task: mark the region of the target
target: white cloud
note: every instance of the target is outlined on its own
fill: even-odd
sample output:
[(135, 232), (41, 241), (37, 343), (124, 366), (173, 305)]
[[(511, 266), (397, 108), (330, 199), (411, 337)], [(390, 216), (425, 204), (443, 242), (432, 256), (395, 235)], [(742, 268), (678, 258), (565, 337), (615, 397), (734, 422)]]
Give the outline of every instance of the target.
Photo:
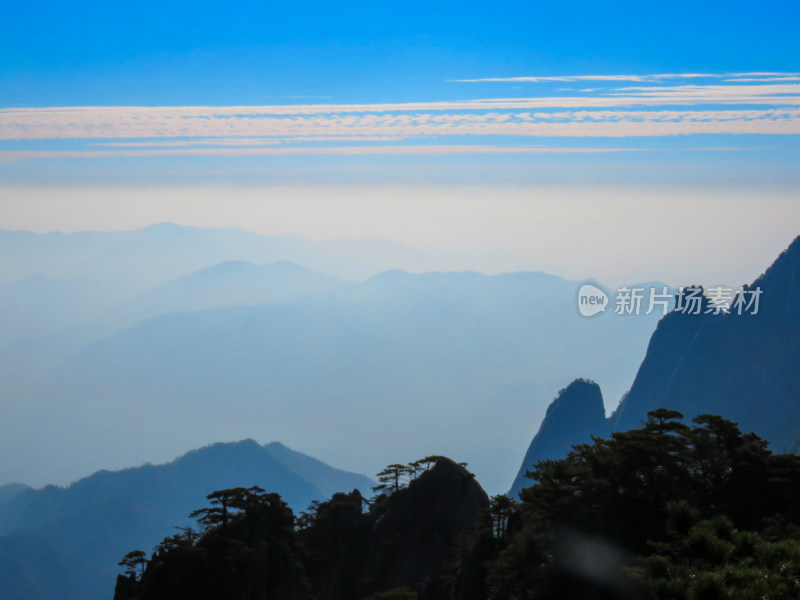
[[(220, 147), (244, 154), (306, 154), (419, 153), (468, 152), (528, 152), (478, 144), (431, 145), (430, 140), (447, 136), (485, 137), (492, 136), (595, 138), (649, 137), (707, 134), (747, 134), (800, 135), (800, 78), (796, 73), (738, 73), (724, 74), (595, 75), (527, 78), (532, 81), (595, 80), (662, 84), (586, 89), (583, 96), (502, 98), (407, 103), (276, 105), (264, 106), (92, 107), (0, 108), (0, 140), (91, 140), (90, 146), (127, 149), (114, 152), (115, 156), (152, 156), (156, 151), (220, 155)], [(2, 155), (7, 159), (65, 156), (87, 157), (108, 155), (106, 151), (74, 149), (59, 151), (46, 148), (18, 151), (12, 147)], [(735, 84), (719, 79), (737, 77), (755, 81)], [(714, 78), (713, 83), (690, 83), (699, 78)], [(409, 140), (425, 145), (396, 145)], [(329, 146), (338, 142), (364, 146)], [(300, 143), (305, 145), (289, 150), (287, 146)]]
[(139, 142), (124, 141), (118, 142), (94, 142), (88, 145), (93, 146), (133, 148), (137, 147), (146, 148), (208, 146), (260, 146), (265, 145), (270, 146), (294, 142), (327, 142), (331, 141), (346, 142), (402, 141), (407, 138), (402, 136), (343, 136), (298, 136), (290, 139), (246, 137), (242, 138), (219, 138), (184, 140), (155, 141)]
[[(259, 114), (244, 114), (240, 107), (229, 112), (219, 108), (215, 117), (209, 117), (205, 109), (187, 108), (175, 119), (177, 109), (169, 108), (160, 113), (150, 109), (79, 109), (70, 114), (63, 112), (27, 113), (28, 119), (19, 119), (7, 113), (0, 116), (0, 137), (7, 139), (141, 139), (134, 142), (115, 142), (117, 146), (152, 147), (159, 139), (172, 138), (162, 145), (181, 146), (219, 145), (223, 146), (270, 145), (274, 143), (344, 141), (374, 142), (459, 135), (470, 136), (503, 135), (543, 137), (630, 137), (699, 134), (800, 134), (800, 107), (714, 110), (562, 110), (555, 112), (505, 112), (499, 108), (490, 112), (472, 112), (452, 111), (411, 113), (321, 114), (282, 116)], [(175, 139), (184, 137), (201, 138), (202, 141)], [(142, 110), (147, 112), (147, 118), (142, 118)]]
[(478, 145), (408, 145), (404, 146), (298, 147), (268, 148), (198, 148), (123, 150), (51, 151), (36, 150), (14, 151), (0, 151), (0, 161), (59, 158), (145, 157), (179, 155), (204, 156), (267, 156), (310, 155), (390, 155), (433, 156), (479, 154), (576, 154), (645, 151), (641, 149), (613, 148), (564, 148), (525, 146), (513, 146), (509, 147)]
[(622, 95), (631, 94), (638, 96), (652, 96), (662, 98), (666, 95), (673, 97), (682, 96), (693, 96), (707, 101), (713, 98), (721, 98), (745, 101), (748, 97), (756, 97), (760, 98), (769, 97), (778, 102), (782, 99), (777, 95), (784, 94), (800, 94), (800, 83), (788, 83), (786, 84), (745, 85), (686, 85), (666, 87), (626, 87), (620, 88), (614, 93)]
[(450, 80), (453, 82), (470, 83), (481, 82), (531, 82), (535, 83), (548, 82), (604, 81), (616, 82), (627, 81), (643, 82), (650, 81), (660, 81), (665, 79), (684, 78), (712, 78), (718, 76), (711, 74), (660, 74), (656, 75), (587, 75), (565, 76), (525, 76), (517, 77), (483, 78)]
[(780, 77), (770, 77), (754, 78), (750, 77), (732, 78), (728, 78), (724, 80), (727, 82), (758, 82), (781, 81), (800, 81), (800, 77), (796, 76), (782, 76)]
[(599, 81), (619, 82), (623, 81), (640, 82), (654, 82), (675, 79), (719, 78), (736, 77), (748, 77), (748, 81), (772, 80), (776, 78), (789, 77), (796, 77), (800, 74), (796, 73), (755, 72), (751, 73), (738, 73), (722, 74), (700, 73), (630, 75), (584, 75), (562, 76), (530, 76), (460, 79), (449, 81), (465, 83), (488, 82), (529, 82), (533, 83), (554, 82)]

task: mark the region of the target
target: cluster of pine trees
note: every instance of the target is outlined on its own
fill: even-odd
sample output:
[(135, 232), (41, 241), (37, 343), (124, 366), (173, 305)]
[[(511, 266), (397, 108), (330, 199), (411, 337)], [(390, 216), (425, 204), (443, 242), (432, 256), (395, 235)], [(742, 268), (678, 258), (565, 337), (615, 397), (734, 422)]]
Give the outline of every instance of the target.
[[(210, 506), (195, 511), (190, 515), (198, 520), (201, 531), (179, 527), (179, 532), (163, 539), (154, 549), (149, 559), (144, 551), (136, 550), (127, 554), (120, 563), (127, 571), (118, 580), (115, 598), (240, 598), (244, 584), (260, 595), (275, 594), (282, 598), (305, 598), (302, 578), (293, 573), (291, 545), (295, 534), (295, 519), (292, 511), (279, 495), (256, 486), (248, 488), (240, 487), (216, 491), (207, 496)], [(267, 579), (263, 573), (271, 573)]]
[[(793, 599), (800, 597), (800, 457), (772, 454), (761, 437), (740, 432), (736, 424), (717, 416), (701, 415), (686, 425), (680, 413), (663, 409), (651, 412), (642, 427), (575, 447), (565, 459), (540, 462), (529, 475), (533, 483), (516, 500), (501, 494), (488, 499), (466, 469), (436, 455), (407, 465), (394, 464), (379, 473), (375, 496), (368, 500), (357, 491), (314, 504), (297, 519), (280, 497), (257, 487), (222, 490), (208, 495), (210, 505), (194, 512), (202, 531), (183, 529), (159, 544), (150, 558), (141, 550), (128, 554), (121, 563), (127, 570), (117, 583), (117, 600), (174, 598), (315, 599), (527, 600), (574, 599), (642, 600)], [(447, 462), (452, 476), (433, 477), (432, 467)], [(435, 504), (447, 497), (446, 507)]]
[(486, 562), (486, 598), (656, 598), (660, 600), (787, 599), (800, 597), (800, 459), (794, 455), (773, 455), (763, 440), (754, 434), (743, 434), (735, 424), (718, 416), (702, 415), (693, 420), (693, 427), (683, 423), (681, 413), (662, 409), (650, 412), (643, 428), (612, 434), (611, 439), (595, 439), (593, 444), (576, 446), (565, 459), (540, 462), (528, 475), (535, 483), (521, 492), (521, 501), (513, 504), (506, 529), (494, 532), (499, 539), (494, 554)]
[[(426, 577), (441, 570), (457, 534), (469, 530), (488, 501), (481, 503), (482, 490), (464, 464), (457, 464), (441, 456), (429, 456), (406, 465), (392, 464), (378, 474), (379, 483), (370, 499), (358, 492), (338, 493), (325, 502), (316, 501), (297, 517), (278, 495), (257, 487), (218, 490), (206, 496), (210, 505), (190, 513), (198, 521), (198, 530), (184, 527), (158, 544), (150, 557), (142, 549), (129, 552), (120, 563), (126, 573), (118, 578), (115, 596), (118, 600), (152, 600), (184, 598), (218, 600), (234, 598), (282, 600), (324, 598), (339, 600), (365, 598), (388, 600), (418, 598), (418, 586), (425, 584)], [(479, 494), (470, 511), (453, 511), (454, 519), (436, 516), (457, 502), (458, 489), (451, 489), (450, 501), (441, 489), (467, 480)], [(424, 480), (436, 488), (436, 494), (416, 483)]]

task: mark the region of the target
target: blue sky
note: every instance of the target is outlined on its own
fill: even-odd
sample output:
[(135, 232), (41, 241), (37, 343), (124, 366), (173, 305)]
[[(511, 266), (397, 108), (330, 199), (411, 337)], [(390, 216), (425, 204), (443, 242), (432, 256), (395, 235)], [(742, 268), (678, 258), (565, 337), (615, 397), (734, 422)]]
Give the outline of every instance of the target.
[[(208, 172), (203, 156), (306, 156), (299, 166), (338, 165), (329, 156), (351, 155), (346, 164), (370, 164), (364, 146), (384, 155), (452, 157), (457, 165), (477, 166), (469, 157), (502, 154), (519, 165), (658, 165), (680, 163), (672, 153), (687, 148), (726, 148), (725, 159), (710, 151), (693, 153), (691, 160), (717, 164), (795, 161), (800, 53), (795, 37), (800, 10), (795, 2), (770, 2), (755, 5), (749, 2), (676, 2), (668, 5), (636, 2), (405, 3), (323, 2), (287, 3), (249, 2), (9, 3), (4, 7), (3, 46), (0, 62), (0, 159), (17, 163), (0, 174), (19, 174), (20, 162), (40, 160), (51, 164), (20, 167), (33, 181), (60, 168), (49, 159), (86, 158), (73, 169), (100, 176), (108, 167), (89, 159), (114, 156), (133, 166), (110, 165), (114, 176), (131, 168), (137, 175), (160, 172), (155, 156), (189, 171)], [(732, 157), (730, 147), (755, 148), (757, 156)], [(69, 113), (30, 109), (84, 107)], [(248, 170), (248, 160), (219, 169)], [(654, 158), (637, 152), (643, 148), (667, 153)], [(254, 169), (269, 168), (271, 159), (262, 159)], [(599, 154), (615, 153), (612, 160), (597, 160)], [(194, 160), (174, 161), (173, 156), (194, 156)], [(397, 158), (377, 164), (405, 164)]]
[(144, 2), (133, 3), (79, 2), (6, 2), (4, 6), (0, 99), (3, 106), (146, 105), (219, 105), (262, 104), (266, 99), (301, 100), (296, 96), (323, 97), (337, 103), (410, 101), (458, 99), (508, 91), (508, 86), (458, 86), (447, 82), (453, 79), (539, 75), (637, 74), (687, 72), (793, 71), (798, 68), (796, 34), (800, 8), (792, 1), (743, 2), (727, 1), (653, 3), (633, 2), (417, 2), (392, 3), (372, 2)]
[[(591, 234), (590, 227), (644, 229), (663, 237), (680, 233), (686, 217), (649, 219), (671, 201), (691, 199), (716, 218), (700, 236), (729, 259), (690, 259), (704, 251), (697, 234), (682, 258), (703, 273), (732, 276), (735, 262), (752, 255), (761, 263), (791, 241), (800, 217), (792, 200), (800, 189), (800, 46), (796, 39), (800, 7), (795, 1), (771, 2), (515, 2), (495, 3), (264, 2), (8, 3), (3, 7), (0, 91), (0, 227), (33, 229), (128, 228), (168, 219), (198, 225), (237, 225), (269, 233), (292, 233), (317, 237), (389, 237), (428, 248), (512, 253), (516, 258), (494, 268), (523, 264), (550, 266), (567, 274), (600, 275), (603, 264), (625, 262), (637, 246), (612, 242), (590, 262), (557, 261), (539, 246), (508, 243), (508, 229), (529, 218), (532, 234), (551, 240), (579, 210), (563, 198), (636, 197), (655, 208), (632, 217), (624, 202), (575, 235), (572, 245)], [(421, 238), (418, 224), (429, 216), (425, 208), (406, 209), (396, 190), (410, 187), (438, 211), (440, 190), (467, 186), (485, 199), (470, 209), (475, 220), (465, 223), (457, 205), (436, 212), (444, 227)], [(267, 200), (231, 219), (230, 205), (249, 206), (256, 191), (278, 189), (296, 199), (294, 213)], [(167, 210), (135, 199), (135, 190), (149, 186), (181, 197)], [(44, 199), (76, 188), (97, 199), (95, 205), (48, 204)], [(667, 275), (632, 263), (606, 272), (615, 278), (637, 273), (662, 279), (679, 274), (677, 262)], [(323, 211), (310, 197), (329, 197), (325, 209), (349, 216), (341, 225), (327, 216), (328, 230), (315, 225)], [(520, 190), (537, 199), (526, 211), (509, 208), (505, 222), (495, 206), (519, 204)], [(375, 201), (370, 214), (346, 199), (367, 189)], [(732, 237), (747, 226), (753, 227), (743, 251)], [(225, 190), (226, 202), (212, 199), (209, 186)]]

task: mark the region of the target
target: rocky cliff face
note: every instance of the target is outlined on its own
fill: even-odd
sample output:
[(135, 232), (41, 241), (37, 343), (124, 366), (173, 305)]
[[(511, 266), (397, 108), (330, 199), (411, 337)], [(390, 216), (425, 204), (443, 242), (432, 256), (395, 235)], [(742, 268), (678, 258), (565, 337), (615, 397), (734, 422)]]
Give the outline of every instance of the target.
[(550, 407), (561, 416), (550, 419), (550, 410), (532, 443), (511, 491), (515, 494), (525, 485), (524, 472), (539, 460), (563, 457), (572, 445), (587, 441), (588, 435), (606, 435), (611, 431), (623, 431), (640, 426), (648, 411), (663, 407), (680, 411), (689, 419), (703, 413), (718, 414), (739, 424), (743, 431), (752, 431), (768, 440), (773, 450), (779, 452), (796, 450), (800, 436), (800, 303), (800, 236), (777, 259), (769, 269), (746, 289), (760, 291), (758, 312), (745, 311), (741, 314), (684, 314), (674, 310), (662, 319), (652, 337), (645, 357), (629, 392), (608, 420), (587, 419), (585, 405), (566, 408), (560, 395)]
[(538, 432), (531, 442), (519, 472), (510, 491), (510, 495), (516, 496), (522, 488), (532, 483), (525, 476), (525, 472), (540, 460), (561, 458), (568, 453), (572, 445), (591, 442), (591, 435), (603, 435), (608, 431), (602, 395), (599, 386), (593, 381), (577, 379), (560, 391), (548, 409)]
[(778, 258), (768, 270), (749, 287), (761, 290), (758, 313), (715, 315), (686, 315), (674, 312), (663, 318), (653, 336), (647, 354), (629, 392), (610, 419), (613, 430), (625, 430), (639, 426), (647, 411), (662, 407), (678, 410), (688, 418), (704, 413), (719, 414), (738, 423), (744, 431), (753, 431), (768, 440), (775, 451), (784, 451), (793, 435), (800, 431), (800, 309), (800, 236)]

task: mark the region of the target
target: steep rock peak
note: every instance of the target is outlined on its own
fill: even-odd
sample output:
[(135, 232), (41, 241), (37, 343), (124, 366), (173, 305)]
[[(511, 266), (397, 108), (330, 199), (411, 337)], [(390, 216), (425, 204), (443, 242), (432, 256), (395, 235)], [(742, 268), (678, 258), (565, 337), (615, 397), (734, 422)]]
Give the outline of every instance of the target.
[(596, 382), (581, 378), (573, 381), (559, 392), (548, 408), (544, 419), (530, 445), (508, 495), (516, 496), (525, 487), (533, 483), (526, 476), (527, 471), (532, 470), (539, 461), (564, 457), (570, 450), (572, 445), (590, 442), (593, 435), (605, 435), (607, 428), (604, 405), (601, 390)]
[(544, 422), (549, 421), (566, 421), (572, 423), (578, 420), (590, 420), (594, 423), (598, 418), (605, 419), (605, 413), (602, 393), (598, 384), (590, 379), (579, 378), (574, 380), (565, 388), (561, 389), (547, 410)]

